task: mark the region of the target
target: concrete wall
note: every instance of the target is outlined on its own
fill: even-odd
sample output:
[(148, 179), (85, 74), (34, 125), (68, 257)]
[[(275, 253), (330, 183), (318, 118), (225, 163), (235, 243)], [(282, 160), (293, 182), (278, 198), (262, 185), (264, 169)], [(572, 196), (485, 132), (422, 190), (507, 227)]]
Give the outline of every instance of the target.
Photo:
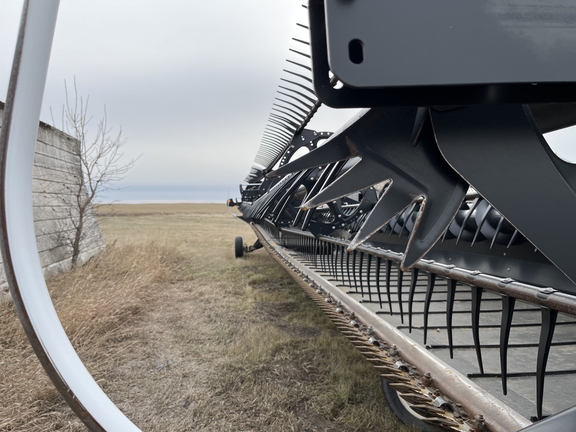
[[(37, 242), (40, 259), (46, 277), (69, 270), (71, 261), (71, 248), (67, 244), (74, 229), (74, 219), (78, 213), (74, 204), (81, 174), (80, 162), (77, 153), (79, 142), (72, 137), (40, 121), (37, 140), (33, 176), (33, 207)], [(90, 207), (85, 225), (86, 233), (81, 242), (81, 254), (79, 262), (84, 263), (102, 251), (105, 247), (101, 231), (92, 208)], [(3, 268), (0, 264), (0, 298), (7, 295), (8, 289)], [(2, 123), (4, 104), (0, 101), (0, 128)]]

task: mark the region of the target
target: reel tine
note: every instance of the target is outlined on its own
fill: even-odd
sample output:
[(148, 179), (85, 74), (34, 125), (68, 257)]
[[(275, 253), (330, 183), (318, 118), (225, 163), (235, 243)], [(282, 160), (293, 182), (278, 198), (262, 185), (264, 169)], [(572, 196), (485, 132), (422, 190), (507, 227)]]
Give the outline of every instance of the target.
[(453, 279), (449, 279), (447, 289), (446, 319), (447, 332), (448, 338), (450, 358), (453, 359), (453, 330), (452, 323), (453, 313), (453, 309), (455, 298), (456, 289), (457, 281)]
[(411, 281), (410, 285), (408, 305), (409, 311), (409, 333), (411, 333), (412, 329), (413, 315), (412, 310), (413, 312), (413, 302), (419, 273), (419, 269), (415, 268), (411, 268)]
[(294, 75), (303, 79), (311, 83), (313, 82), (312, 79), (304, 75), (300, 74), (297, 73), (286, 69), (283, 69), (284, 72)]
[(507, 396), (507, 357), (509, 337), (516, 299), (505, 295), (502, 298), (502, 312), (501, 321), (500, 344), (500, 360), (502, 379), (502, 386), (503, 394)]
[[(281, 78), (281, 80), (289, 83), (299, 87), (305, 90), (306, 90), (312, 94), (315, 95), (315, 91), (305, 85), (283, 78)], [(311, 100), (314, 102), (315, 102), (313, 99)]]
[(371, 281), (371, 268), (372, 258), (372, 254), (368, 254), (367, 267), (367, 272), (366, 270), (367, 278), (367, 285), (368, 291), (369, 301), (372, 302)]
[[(281, 88), (285, 90), (290, 91), (296, 94), (297, 94), (310, 102), (310, 103), (315, 104), (316, 102), (316, 100), (296, 90), (292, 89), (291, 88), (279, 85), (279, 88)], [(314, 93), (314, 92), (307, 88), (303, 86), (305, 88), (311, 92), (313, 95)], [(291, 82), (289, 81), (284, 79), (282, 80), (286, 81)]]
[(428, 280), (425, 299), (424, 308), (423, 320), (424, 324), (424, 331), (423, 340), (424, 346), (427, 341), (428, 321), (429, 313), (429, 309), (436, 280), (436, 274), (432, 273), (428, 273)]
[(391, 317), (393, 314), (392, 304), (391, 297), (391, 277), (392, 261), (388, 260), (386, 260), (386, 290), (388, 301), (390, 313)]
[[(271, 109), (276, 110), (280, 112), (284, 112), (287, 116), (289, 114), (285, 112), (285, 111), (289, 111), (293, 116), (291, 117), (296, 120), (301, 122), (304, 118), (302, 114), (292, 109), (279, 104), (273, 103), (272, 105), (275, 107), (279, 107), (277, 108), (273, 108)], [(282, 108), (284, 111), (280, 111), (278, 108)]]
[(299, 124), (296, 123), (292, 121), (287, 118), (277, 114), (271, 113), (268, 115), (274, 119), (278, 119), (277, 120), (285, 123), (289, 126), (291, 126), (295, 128), (295, 131), (299, 125)]
[[(314, 107), (314, 103), (311, 105), (309, 105), (300, 99), (294, 96), (287, 93), (282, 92), (278, 90), (277, 93), (281, 94), (285, 96), (289, 97), (298, 102), (308, 109), (309, 110), (310, 110)], [(279, 86), (281, 88), (285, 88), (280, 86)]]
[[(305, 117), (308, 113), (309, 112), (305, 110), (299, 106), (293, 103), (280, 98), (276, 98), (274, 99), (285, 103), (301, 111), (304, 116), (305, 114)], [(280, 91), (279, 93), (281, 93)]]
[(362, 252), (360, 252), (359, 261), (359, 276), (360, 284), (361, 296), (363, 299), (364, 295), (364, 291), (363, 276), (363, 271), (364, 253)]
[(380, 309), (382, 309), (382, 300), (380, 286), (380, 282), (381, 266), (382, 258), (378, 256), (376, 260), (376, 286), (378, 295), (379, 305)]
[(401, 323), (404, 324), (403, 311), (402, 296), (403, 272), (401, 268), (400, 264), (398, 264), (397, 269), (397, 289), (399, 308), (400, 313)]
[(545, 374), (548, 357), (553, 337), (557, 319), (558, 311), (548, 308), (542, 307), (541, 311), (542, 317), (542, 323), (537, 356), (537, 377), (536, 375), (537, 385), (536, 395), (537, 415), (538, 419), (543, 419), (542, 411), (545, 375)]
[(482, 297), (483, 289), (472, 285), (471, 296), (472, 294), (471, 308), (472, 314), (471, 312), (472, 327), (473, 337), (479, 369), (481, 374), (484, 374), (483, 364), (481, 350), (479, 332), (479, 323), (481, 307), (481, 301)]
[(311, 71), (312, 71), (312, 68), (303, 64), (299, 63), (289, 59), (286, 59), (286, 61), (290, 63), (298, 66), (308, 70)]
[(311, 55), (307, 54), (297, 50), (290, 48), (289, 50), (297, 54), (305, 57), (311, 59)]
[(310, 46), (310, 42), (302, 40), (303, 39), (293, 38), (291, 39), (297, 42), (302, 43), (302, 44)]

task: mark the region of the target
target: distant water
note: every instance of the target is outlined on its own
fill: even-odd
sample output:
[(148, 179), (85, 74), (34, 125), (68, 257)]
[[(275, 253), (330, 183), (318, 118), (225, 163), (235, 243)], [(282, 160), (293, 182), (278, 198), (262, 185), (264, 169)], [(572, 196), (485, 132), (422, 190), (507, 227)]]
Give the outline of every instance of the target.
[(172, 203), (225, 203), (228, 198), (240, 198), (238, 185), (226, 186), (228, 185), (208, 185), (204, 186), (194, 185), (187, 186), (177, 185), (136, 185), (125, 187), (121, 185), (120, 189), (106, 191), (97, 201), (101, 203), (107, 203), (140, 204), (155, 203), (163, 204)]
[(193, 200), (119, 200), (115, 201), (99, 201), (99, 204), (225, 204), (225, 200), (223, 201), (215, 201)]

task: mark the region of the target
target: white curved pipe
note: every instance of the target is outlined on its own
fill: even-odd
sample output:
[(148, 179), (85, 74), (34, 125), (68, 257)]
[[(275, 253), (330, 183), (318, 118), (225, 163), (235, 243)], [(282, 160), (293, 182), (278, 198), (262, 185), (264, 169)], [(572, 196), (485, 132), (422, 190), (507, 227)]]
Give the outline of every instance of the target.
[(7, 98), (2, 130), (0, 138), (0, 149), (2, 153), (0, 200), (0, 210), (2, 226), (0, 240), (7, 278), (18, 314), (35, 351), (53, 383), (82, 421), (93, 431), (135, 431), (139, 430), (107, 397), (88, 372), (72, 346), (58, 318), (46, 286), (37, 249), (34, 227), (32, 203), (32, 177), (35, 147), (41, 106), (58, 8), (59, 0), (25, 0), (21, 24)]

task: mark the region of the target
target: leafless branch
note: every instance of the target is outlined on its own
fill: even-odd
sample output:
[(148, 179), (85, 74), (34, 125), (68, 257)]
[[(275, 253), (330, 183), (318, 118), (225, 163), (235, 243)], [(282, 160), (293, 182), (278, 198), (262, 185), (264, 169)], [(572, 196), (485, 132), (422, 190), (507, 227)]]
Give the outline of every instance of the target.
[(90, 127), (94, 118), (89, 113), (89, 97), (80, 96), (74, 79), (73, 91), (69, 93), (68, 84), (64, 82), (65, 92), (65, 103), (62, 110), (62, 130), (78, 141), (72, 142), (68, 150), (75, 160), (75, 164), (71, 164), (73, 172), (67, 173), (78, 180), (67, 187), (70, 191), (66, 198), (73, 207), (70, 211), (70, 224), (73, 228), (70, 233), (62, 242), (68, 245), (72, 250), (72, 264), (76, 267), (82, 241), (87, 237), (86, 220), (87, 213), (91, 210), (92, 204), (103, 192), (114, 188), (114, 184), (123, 179), (128, 171), (134, 166), (138, 158), (124, 162), (122, 148), (128, 141), (123, 137), (121, 127), (116, 133), (109, 124), (105, 105), (103, 115), (92, 131)]

